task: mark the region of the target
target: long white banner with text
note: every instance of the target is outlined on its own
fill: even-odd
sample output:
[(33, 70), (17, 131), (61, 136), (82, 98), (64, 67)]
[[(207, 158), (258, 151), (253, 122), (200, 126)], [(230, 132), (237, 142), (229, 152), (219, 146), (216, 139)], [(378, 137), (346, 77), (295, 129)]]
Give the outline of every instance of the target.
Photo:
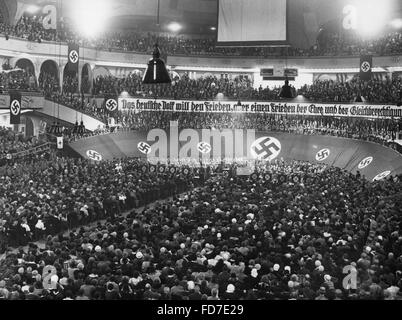
[(402, 118), (402, 108), (394, 105), (377, 105), (355, 104), (304, 103), (268, 102), (251, 102), (247, 101), (241, 102), (241, 106), (237, 101), (204, 101), (182, 100), (167, 100), (159, 99), (155, 100), (149, 99), (127, 98), (118, 98), (118, 107), (119, 111), (128, 112), (156, 111), (177, 112), (221, 113), (242, 113), (271, 114), (317, 116), (358, 117), (375, 118)]

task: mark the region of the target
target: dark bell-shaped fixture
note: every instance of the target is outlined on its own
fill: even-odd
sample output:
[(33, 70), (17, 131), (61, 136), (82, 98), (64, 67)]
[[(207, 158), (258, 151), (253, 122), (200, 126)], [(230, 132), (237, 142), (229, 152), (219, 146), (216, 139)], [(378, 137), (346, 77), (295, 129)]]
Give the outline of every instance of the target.
[(149, 60), (147, 69), (144, 75), (143, 80), (143, 84), (161, 84), (172, 83), (168, 72), (166, 68), (165, 63), (160, 57), (160, 52), (159, 48), (156, 43), (155, 46), (152, 59)]

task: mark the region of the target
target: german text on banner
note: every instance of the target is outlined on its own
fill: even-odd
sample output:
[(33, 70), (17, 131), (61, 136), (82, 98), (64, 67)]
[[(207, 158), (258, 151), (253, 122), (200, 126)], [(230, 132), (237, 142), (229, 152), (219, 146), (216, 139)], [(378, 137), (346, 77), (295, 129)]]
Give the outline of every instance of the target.
[(335, 117), (357, 117), (368, 118), (397, 119), (402, 118), (402, 108), (395, 105), (354, 104), (308, 103), (303, 103), (272, 101), (242, 101), (241, 106), (238, 105), (238, 101), (232, 101), (178, 100), (160, 99), (124, 98), (118, 97), (118, 110), (122, 112), (138, 113), (143, 112), (157, 112), (212, 113), (238, 113), (276, 115), (316, 116)]

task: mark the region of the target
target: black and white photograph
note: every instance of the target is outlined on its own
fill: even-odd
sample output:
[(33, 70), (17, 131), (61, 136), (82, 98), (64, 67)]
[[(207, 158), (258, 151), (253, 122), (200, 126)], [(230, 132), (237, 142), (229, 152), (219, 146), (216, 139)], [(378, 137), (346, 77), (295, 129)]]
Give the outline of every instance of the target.
[(333, 300), (356, 301), (402, 300), (402, 0), (0, 0), (0, 309), (12, 300), (60, 301), (65, 300), (92, 300), (93, 308), (110, 302), (143, 311), (147, 319), (251, 319), (251, 311), (261, 316), (275, 303), (294, 300), (281, 307), (285, 312), (301, 301), (314, 309), (324, 300), (336, 310)]

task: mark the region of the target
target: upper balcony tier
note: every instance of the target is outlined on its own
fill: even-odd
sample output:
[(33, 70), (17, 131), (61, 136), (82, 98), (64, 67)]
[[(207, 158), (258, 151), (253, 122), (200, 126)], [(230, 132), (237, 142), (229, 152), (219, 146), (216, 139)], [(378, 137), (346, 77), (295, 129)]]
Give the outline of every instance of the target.
[[(301, 72), (324, 72), (334, 68), (337, 72), (358, 72), (359, 62), (359, 56), (282, 56), (278, 57), (272, 56), (268, 57), (256, 56), (234, 56), (182, 55), (177, 54), (167, 56), (167, 63), (173, 70), (206, 71), (259, 72), (259, 68), (297, 68)], [(0, 36), (0, 57), (10, 58), (11, 65), (22, 58), (29, 59), (35, 67), (35, 73), (39, 74), (42, 63), (47, 60), (53, 60), (62, 70), (66, 64), (68, 47), (66, 43), (48, 42), (44, 41), (40, 43), (11, 37), (7, 40), (5, 36)], [(92, 69), (98, 66), (121, 68), (145, 68), (147, 63), (151, 56), (151, 52), (141, 53), (114, 50), (99, 50), (94, 48), (80, 46), (80, 65), (89, 64)], [(379, 56), (373, 56), (374, 71), (389, 72), (402, 70), (402, 52), (398, 54)]]

